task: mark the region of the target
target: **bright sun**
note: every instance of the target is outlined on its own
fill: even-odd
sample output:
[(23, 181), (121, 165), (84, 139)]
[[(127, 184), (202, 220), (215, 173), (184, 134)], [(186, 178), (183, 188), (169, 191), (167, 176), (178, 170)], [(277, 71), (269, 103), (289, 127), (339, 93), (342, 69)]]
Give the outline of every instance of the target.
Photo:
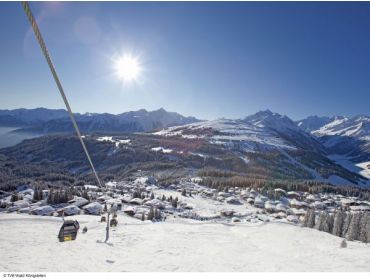
[(131, 55), (124, 55), (122, 56), (117, 58), (114, 62), (114, 66), (117, 76), (121, 79), (126, 82), (134, 81), (137, 80), (140, 74), (141, 70), (141, 66), (139, 61), (138, 58)]

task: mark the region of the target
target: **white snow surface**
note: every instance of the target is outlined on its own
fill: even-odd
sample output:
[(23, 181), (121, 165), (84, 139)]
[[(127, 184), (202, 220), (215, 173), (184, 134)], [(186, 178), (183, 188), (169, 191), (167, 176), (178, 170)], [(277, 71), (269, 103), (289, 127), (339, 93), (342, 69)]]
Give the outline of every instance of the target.
[(161, 147), (154, 147), (150, 149), (153, 150), (151, 151), (166, 153), (172, 153), (173, 150), (172, 149), (168, 149)]
[(85, 272), (134, 271), (138, 272), (153, 271), (349, 271), (370, 271), (370, 245), (357, 242), (348, 242), (348, 248), (340, 248), (341, 238), (315, 230), (284, 223), (269, 223), (254, 225), (239, 224), (191, 223), (178, 218), (162, 223), (142, 222), (122, 214), (118, 214), (118, 226), (111, 231), (109, 243), (103, 243), (106, 223), (99, 223), (100, 217), (84, 215), (71, 217), (79, 221), (81, 228), (85, 226), (89, 229), (85, 235), (79, 231), (76, 241), (58, 242), (57, 235), (62, 222), (61, 218), (32, 216), (21, 214), (0, 214), (0, 225), (1, 229), (0, 244), (2, 252), (0, 256), (0, 270), (4, 272), (12, 271), (17, 272), (37, 271), (44, 272)]
[[(295, 147), (290, 145), (272, 131), (264, 126), (240, 120), (220, 119), (215, 120), (200, 122), (182, 126), (178, 126), (167, 128), (155, 133), (156, 135), (171, 136), (180, 136), (184, 138), (205, 138), (209, 136), (202, 134), (202, 130), (211, 129), (218, 132), (217, 134), (209, 137), (211, 143), (218, 144), (226, 144), (231, 141), (244, 141), (243, 149), (247, 151), (253, 151), (260, 147), (268, 149), (277, 147), (287, 149), (295, 149)], [(197, 134), (183, 133), (190, 130)]]
[(354, 137), (361, 139), (366, 140), (370, 134), (370, 117), (366, 116), (361, 116), (352, 118), (342, 117), (337, 117), (331, 122), (323, 126), (319, 129), (311, 132), (316, 136), (330, 135), (334, 135)]

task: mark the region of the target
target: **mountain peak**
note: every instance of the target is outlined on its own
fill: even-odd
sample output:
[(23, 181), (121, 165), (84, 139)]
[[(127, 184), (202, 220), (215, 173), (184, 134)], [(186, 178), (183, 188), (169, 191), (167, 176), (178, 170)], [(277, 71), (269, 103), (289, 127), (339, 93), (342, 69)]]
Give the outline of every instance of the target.
[(294, 122), (288, 117), (284, 115), (281, 115), (278, 113), (273, 112), (269, 110), (264, 110), (248, 116), (244, 118), (244, 121), (260, 127), (267, 127), (280, 131), (288, 129), (294, 129), (294, 130), (298, 129), (298, 128)]

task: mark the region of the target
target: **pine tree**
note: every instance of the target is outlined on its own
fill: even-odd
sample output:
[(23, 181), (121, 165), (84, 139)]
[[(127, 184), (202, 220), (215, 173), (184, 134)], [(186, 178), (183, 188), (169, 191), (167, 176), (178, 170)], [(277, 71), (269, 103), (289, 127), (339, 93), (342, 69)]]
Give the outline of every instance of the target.
[(333, 227), (332, 234), (340, 237), (342, 236), (343, 228), (344, 223), (345, 215), (342, 210), (337, 210), (334, 216), (334, 223)]
[(148, 214), (148, 220), (153, 220), (154, 218), (154, 211), (153, 207), (150, 207), (150, 210)]
[(141, 221), (145, 221), (145, 216), (144, 211), (142, 214)]
[(308, 209), (304, 218), (303, 226), (307, 227), (312, 228), (315, 226), (315, 210), (313, 209)]
[(348, 231), (346, 237), (348, 241), (358, 240), (360, 232), (360, 222), (361, 214), (359, 213), (354, 213), (350, 223)]
[(89, 202), (90, 200), (87, 190), (85, 189), (82, 193), (82, 197), (88, 200)]
[(177, 208), (177, 200), (175, 199), (174, 201), (173, 199), (171, 203), (173, 208)]
[(166, 199), (165, 195), (162, 195), (162, 199), (160, 200), (165, 201), (166, 201)]
[(182, 191), (182, 196), (186, 196), (186, 190), (184, 188)]
[(152, 192), (150, 196), (150, 198), (152, 201), (155, 197), (154, 198), (154, 193)]
[(53, 199), (54, 193), (52, 189), (49, 191), (49, 193), (47, 199), (47, 203), (50, 204), (54, 204), (54, 200)]
[(324, 227), (324, 226), (326, 222), (327, 215), (325, 211), (321, 211), (319, 215), (318, 220), (315, 226), (315, 229), (322, 231), (323, 231)]
[(360, 227), (359, 240), (365, 243), (369, 243), (370, 241), (370, 213), (366, 212), (362, 213), (360, 221)]
[(349, 229), (350, 223), (352, 218), (352, 214), (349, 212), (347, 212), (345, 216), (343, 227), (342, 235), (340, 236), (344, 237), (346, 236)]
[(105, 203), (103, 211), (106, 212), (107, 212), (108, 208), (107, 210), (107, 203)]
[(323, 227), (323, 231), (329, 233), (331, 233), (333, 229), (334, 221), (334, 216), (328, 213), (327, 212), (325, 222)]
[(11, 195), (11, 200), (9, 201), (13, 202), (18, 201), (18, 195), (14, 193)]
[(159, 219), (160, 217), (160, 212), (156, 207), (154, 210), (154, 215), (155, 219)]
[(38, 193), (38, 188), (34, 188), (33, 197), (33, 201), (35, 202), (40, 200), (38, 196), (39, 192)]

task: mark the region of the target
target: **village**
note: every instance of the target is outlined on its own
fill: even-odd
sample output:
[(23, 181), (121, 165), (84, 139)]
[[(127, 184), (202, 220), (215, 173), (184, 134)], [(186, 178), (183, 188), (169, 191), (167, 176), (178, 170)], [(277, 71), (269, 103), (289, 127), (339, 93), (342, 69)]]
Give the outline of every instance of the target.
[(0, 214), (13, 213), (57, 217), (79, 215), (96, 215), (98, 221), (105, 222), (107, 213), (113, 214), (110, 225), (113, 226), (125, 220), (128, 216), (142, 221), (167, 222), (180, 219), (206, 223), (253, 224), (273, 222), (283, 222), (318, 229), (351, 240), (358, 240), (366, 243), (370, 242), (370, 202), (356, 197), (348, 197), (333, 193), (313, 193), (286, 190), (277, 188), (265, 195), (252, 188), (245, 188), (231, 187), (221, 191), (200, 185), (201, 178), (197, 177), (184, 179), (178, 184), (173, 184), (165, 188), (157, 186), (157, 180), (152, 176), (142, 176), (131, 182), (107, 182), (104, 189), (91, 185), (86, 185), (73, 194), (59, 191), (33, 189), (26, 186), (18, 188), (17, 193), (9, 194), (0, 200)]

